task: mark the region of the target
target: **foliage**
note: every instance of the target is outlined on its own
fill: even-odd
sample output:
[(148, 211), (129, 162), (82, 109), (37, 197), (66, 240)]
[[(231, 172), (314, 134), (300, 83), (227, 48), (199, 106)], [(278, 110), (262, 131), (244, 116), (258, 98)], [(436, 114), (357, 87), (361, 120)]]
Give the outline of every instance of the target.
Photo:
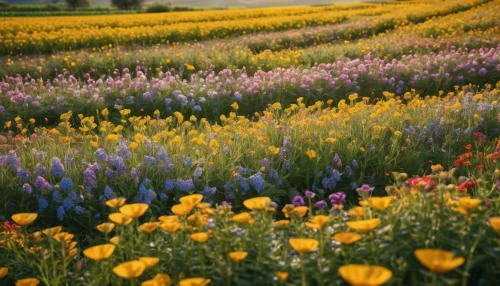
[(144, 2), (144, 0), (111, 0), (111, 4), (116, 7), (123, 10), (133, 10), (131, 9), (140, 10)]

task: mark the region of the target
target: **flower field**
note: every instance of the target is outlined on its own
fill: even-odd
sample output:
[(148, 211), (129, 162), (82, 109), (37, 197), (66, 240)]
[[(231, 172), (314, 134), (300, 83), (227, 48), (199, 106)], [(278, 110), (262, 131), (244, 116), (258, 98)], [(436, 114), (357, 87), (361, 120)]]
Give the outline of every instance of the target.
[(0, 285), (498, 285), (500, 281), (500, 102), (500, 1), (417, 0), (382, 3), (355, 3), (324, 6), (121, 15), (6, 18), (0, 24), (0, 229)]

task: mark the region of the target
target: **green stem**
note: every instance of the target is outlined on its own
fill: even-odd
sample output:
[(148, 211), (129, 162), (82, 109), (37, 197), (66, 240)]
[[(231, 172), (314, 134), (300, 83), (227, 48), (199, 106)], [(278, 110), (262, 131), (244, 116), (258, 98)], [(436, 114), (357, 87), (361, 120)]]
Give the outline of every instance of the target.
[(303, 286), (307, 286), (306, 278), (305, 265), (304, 254), (301, 254), (301, 285)]

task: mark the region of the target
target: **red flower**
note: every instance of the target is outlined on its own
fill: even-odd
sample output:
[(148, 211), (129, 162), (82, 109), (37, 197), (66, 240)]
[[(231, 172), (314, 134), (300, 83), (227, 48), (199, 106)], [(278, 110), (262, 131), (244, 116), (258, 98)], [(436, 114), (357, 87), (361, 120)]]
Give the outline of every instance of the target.
[(479, 164), (475, 167), (480, 170), (484, 168), (484, 165), (483, 164)]
[(483, 133), (479, 132), (477, 132), (473, 135), (475, 135), (475, 137), (479, 138), (483, 138)]
[(473, 145), (469, 144), (464, 147), (468, 150), (469, 150), (473, 147), (471, 146)]
[(426, 189), (429, 189), (437, 185), (438, 184), (429, 177), (419, 177), (417, 178), (412, 178), (407, 180), (407, 181), (410, 185), (414, 187), (423, 183)]
[(454, 162), (455, 166), (459, 167), (463, 166), (463, 161), (460, 159), (459, 159)]
[(470, 163), (472, 162), (469, 161), (465, 162), (466, 167), (467, 166), (470, 166), (472, 164)]
[(5, 221), (3, 224), (4, 228), (13, 231), (11, 230), (16, 230), (20, 228), (20, 226), (16, 224), (10, 224), (9, 221)]
[(476, 183), (476, 182), (471, 181), (468, 181), (464, 182), (458, 185), (458, 189), (462, 191), (467, 191), (469, 189), (475, 188), (477, 184)]

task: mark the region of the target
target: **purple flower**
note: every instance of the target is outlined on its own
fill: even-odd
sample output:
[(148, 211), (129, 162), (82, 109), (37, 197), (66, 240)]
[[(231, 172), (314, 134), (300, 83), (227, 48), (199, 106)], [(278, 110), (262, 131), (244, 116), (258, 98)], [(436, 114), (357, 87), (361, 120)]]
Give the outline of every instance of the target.
[(478, 71), (478, 75), (481, 76), (485, 76), (487, 72), (488, 71), (484, 68), (482, 68)]
[(302, 197), (300, 196), (295, 196), (292, 201), (292, 203), (295, 207), (300, 206), (306, 205), (305, 204), (305, 203)]
[(64, 165), (62, 164), (61, 160), (57, 157), (53, 157), (52, 162), (51, 172), (52, 176), (57, 177), (64, 177), (65, 173)]
[(330, 202), (334, 205), (339, 205), (343, 204), (346, 198), (346, 194), (343, 192), (337, 192), (329, 195)]
[(323, 200), (319, 201), (314, 204), (314, 208), (315, 207), (322, 209), (326, 207), (327, 205), (327, 203)]
[(30, 184), (25, 183), (23, 186), (23, 190), (28, 194), (32, 194), (33, 189), (32, 188)]
[(370, 192), (374, 190), (374, 187), (371, 187), (371, 186), (367, 184), (363, 184), (362, 186), (356, 189), (359, 192)]
[(305, 191), (305, 196), (309, 198), (313, 198), (316, 194), (315, 193), (308, 190)]

